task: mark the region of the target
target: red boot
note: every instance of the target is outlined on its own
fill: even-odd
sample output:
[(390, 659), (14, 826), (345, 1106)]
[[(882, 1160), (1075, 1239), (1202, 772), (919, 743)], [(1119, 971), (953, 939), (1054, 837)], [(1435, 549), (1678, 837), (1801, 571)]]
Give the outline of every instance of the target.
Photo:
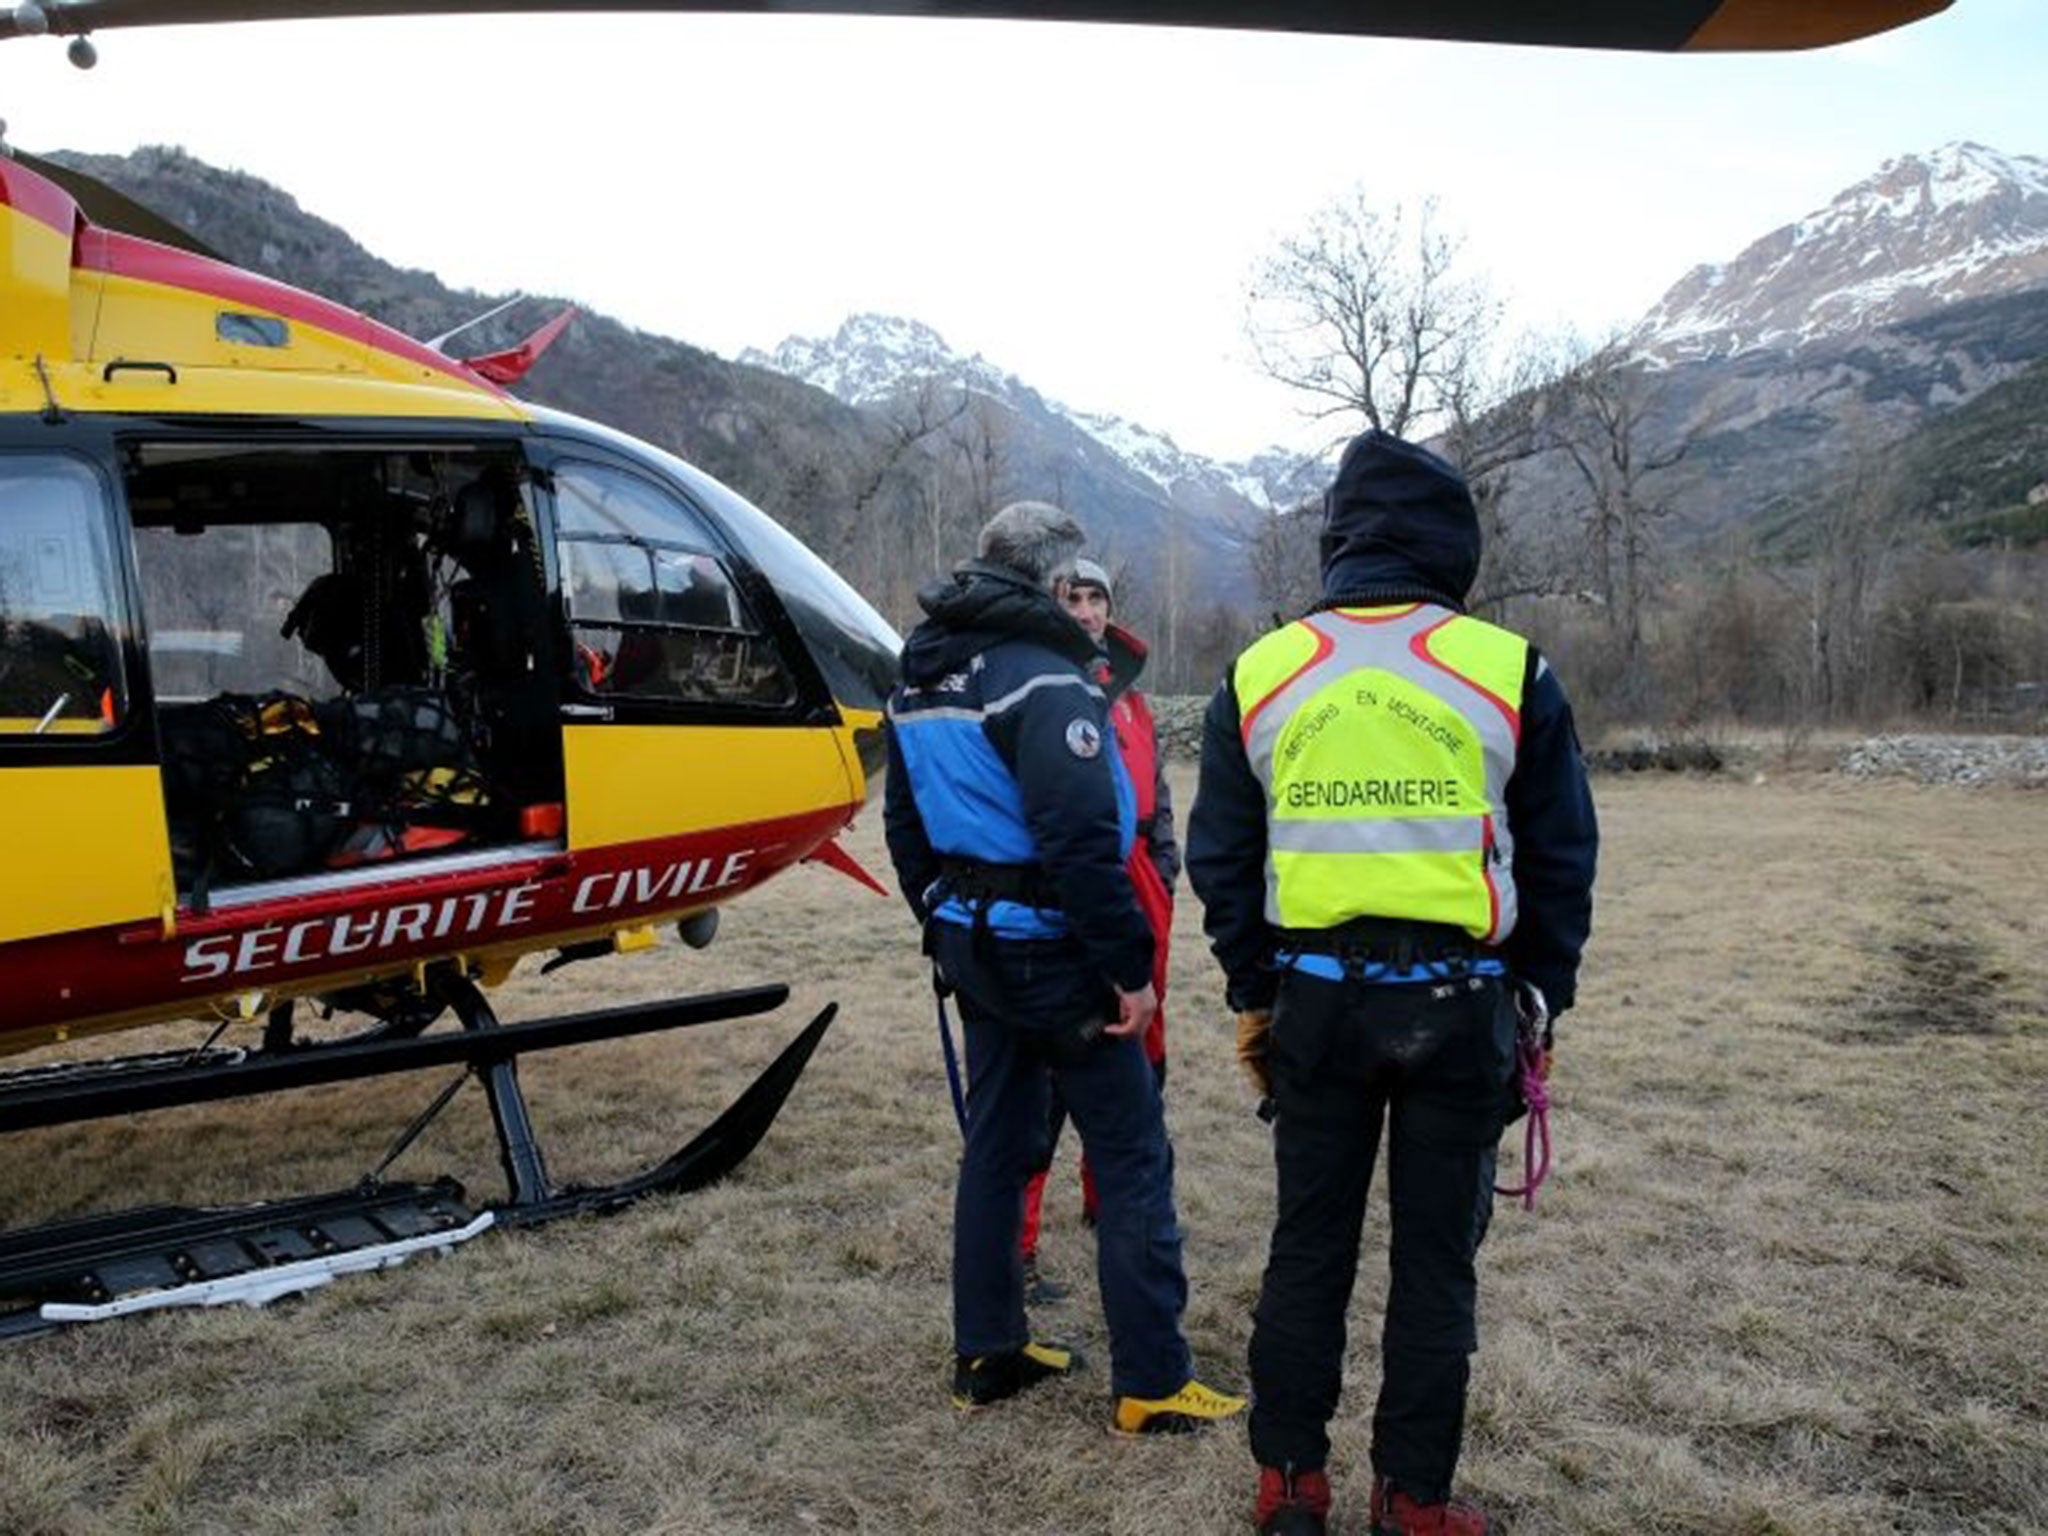
[(1331, 1495), (1329, 1482), (1323, 1470), (1293, 1472), (1262, 1466), (1253, 1520), (1259, 1536), (1324, 1536)]
[(1386, 1477), (1375, 1479), (1370, 1505), (1372, 1536), (1488, 1536), (1494, 1529), (1487, 1515), (1477, 1506), (1459, 1498), (1432, 1504), (1422, 1504), (1394, 1486)]

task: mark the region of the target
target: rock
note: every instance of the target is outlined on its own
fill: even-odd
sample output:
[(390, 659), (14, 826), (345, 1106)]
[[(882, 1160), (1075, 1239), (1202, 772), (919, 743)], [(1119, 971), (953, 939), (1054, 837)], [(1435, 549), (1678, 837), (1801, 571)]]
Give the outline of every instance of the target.
[(1906, 777), (1924, 784), (2001, 785), (2048, 788), (2048, 736), (1985, 737), (1916, 735), (1870, 737), (1847, 750), (1840, 761), (1840, 772), (1855, 778)]

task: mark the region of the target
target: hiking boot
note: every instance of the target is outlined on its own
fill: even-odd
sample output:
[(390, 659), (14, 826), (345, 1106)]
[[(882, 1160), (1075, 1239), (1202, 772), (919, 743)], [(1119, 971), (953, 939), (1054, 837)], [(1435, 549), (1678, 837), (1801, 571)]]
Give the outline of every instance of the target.
[(1494, 1529), (1487, 1515), (1477, 1506), (1461, 1498), (1423, 1505), (1383, 1477), (1375, 1479), (1370, 1505), (1372, 1536), (1490, 1536)]
[(1332, 1492), (1325, 1472), (1320, 1469), (1296, 1472), (1261, 1466), (1254, 1520), (1259, 1536), (1324, 1536)]
[(1068, 1376), (1083, 1363), (1078, 1353), (1058, 1345), (1033, 1341), (1012, 1352), (976, 1357), (956, 1356), (952, 1398), (955, 1406), (970, 1410), (998, 1403), (1046, 1380)]
[(1163, 1399), (1149, 1400), (1126, 1396), (1116, 1399), (1112, 1428), (1119, 1434), (1189, 1433), (1242, 1412), (1246, 1406), (1245, 1398), (1221, 1393), (1191, 1379), (1175, 1393)]
[(1047, 1277), (1041, 1272), (1035, 1255), (1024, 1258), (1022, 1266), (1024, 1300), (1030, 1305), (1051, 1305), (1065, 1301), (1070, 1293), (1067, 1286)]

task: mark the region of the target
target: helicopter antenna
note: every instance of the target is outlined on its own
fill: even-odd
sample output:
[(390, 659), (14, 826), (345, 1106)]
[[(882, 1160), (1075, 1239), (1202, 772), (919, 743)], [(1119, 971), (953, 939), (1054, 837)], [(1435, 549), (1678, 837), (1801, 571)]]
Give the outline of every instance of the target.
[(521, 302), (526, 296), (523, 292), (519, 292), (484, 312), (425, 342), (426, 347), (447, 356), (447, 343), (455, 337), (486, 322)]

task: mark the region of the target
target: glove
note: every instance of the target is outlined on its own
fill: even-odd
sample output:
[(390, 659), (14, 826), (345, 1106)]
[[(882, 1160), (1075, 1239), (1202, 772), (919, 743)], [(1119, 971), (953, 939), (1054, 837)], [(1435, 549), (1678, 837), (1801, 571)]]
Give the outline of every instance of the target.
[(1237, 1013), (1236, 1060), (1262, 1101), (1271, 1097), (1271, 1086), (1267, 1060), (1272, 1013), (1270, 1009), (1252, 1009)]

